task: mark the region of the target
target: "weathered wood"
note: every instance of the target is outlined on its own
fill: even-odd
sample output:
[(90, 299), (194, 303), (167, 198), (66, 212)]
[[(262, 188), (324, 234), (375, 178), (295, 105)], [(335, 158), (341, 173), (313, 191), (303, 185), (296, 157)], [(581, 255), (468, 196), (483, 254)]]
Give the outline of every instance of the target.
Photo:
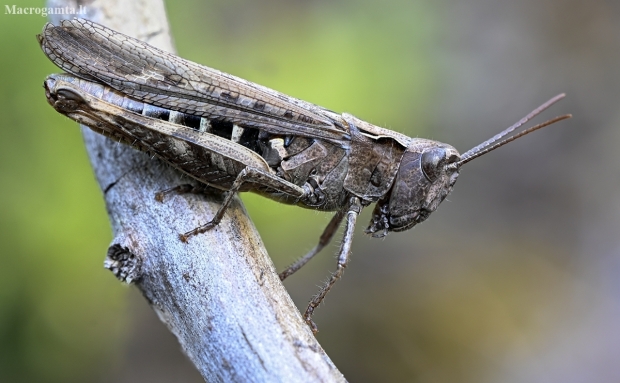
[[(154, 196), (157, 191), (188, 182), (187, 178), (161, 162), (131, 148), (114, 142), (82, 127), (84, 138), (95, 174), (103, 192), (114, 235), (105, 264), (120, 279), (136, 285), (162, 320), (177, 337), (183, 349), (208, 382), (224, 382), (322, 382), (345, 381), (343, 377), (317, 342), (282, 285), (257, 233), (239, 199), (235, 200), (218, 227), (208, 233), (194, 237), (186, 244), (179, 241), (179, 234), (199, 226), (215, 214), (221, 197), (186, 195), (168, 196), (164, 203), (155, 202)], [(106, 1), (84, 2), (88, 14), (78, 16), (90, 19), (169, 51), (173, 50), (163, 3), (159, 0), (145, 0), (132, 2)], [(48, 2), (49, 7), (78, 7), (80, 2), (53, 0)], [(70, 15), (52, 15), (54, 24)]]

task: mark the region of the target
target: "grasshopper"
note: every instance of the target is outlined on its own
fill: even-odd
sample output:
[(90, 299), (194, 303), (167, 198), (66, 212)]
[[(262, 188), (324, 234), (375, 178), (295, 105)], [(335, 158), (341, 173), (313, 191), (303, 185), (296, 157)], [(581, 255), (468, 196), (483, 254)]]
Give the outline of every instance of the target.
[(454, 147), (440, 142), (408, 136), (370, 124), (346, 113), (340, 114), (225, 73), (186, 60), (88, 20), (75, 19), (63, 21), (59, 27), (47, 24), (38, 38), (42, 50), (51, 61), (68, 73), (49, 75), (44, 84), (47, 100), (55, 110), (101, 134), (155, 155), (199, 182), (198, 186), (184, 185), (157, 193), (156, 198), (161, 201), (166, 194), (174, 192), (196, 192), (208, 187), (226, 192), (221, 208), (208, 223), (180, 235), (182, 241), (216, 227), (236, 192), (252, 191), (279, 202), (335, 213), (316, 246), (308, 253), (278, 275), (282, 280), (296, 272), (328, 244), (344, 219), (345, 227), (337, 262), (337, 269), (309, 304), (303, 317), (314, 333), (318, 331), (312, 317), (314, 311), (341, 276), (348, 263), (356, 220), (362, 209), (374, 203), (372, 218), (366, 232), (374, 237), (385, 237), (387, 233), (407, 230), (427, 219), (451, 191), (464, 164), (524, 135), (571, 116), (563, 115), (510, 136), (518, 128), (562, 98), (562, 94), (551, 99), (509, 128), (461, 155)]

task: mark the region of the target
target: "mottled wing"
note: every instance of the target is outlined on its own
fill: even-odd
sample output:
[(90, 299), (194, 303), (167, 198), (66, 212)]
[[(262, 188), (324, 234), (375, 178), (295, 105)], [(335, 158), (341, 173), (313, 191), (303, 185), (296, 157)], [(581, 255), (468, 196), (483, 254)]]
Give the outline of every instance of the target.
[(335, 119), (328, 116), (334, 114), (312, 104), (288, 96), (239, 78), (189, 61), (149, 45), (143, 42), (84, 19), (64, 20), (60, 26), (46, 25), (38, 38), (44, 53), (59, 67), (77, 76), (105, 84), (141, 101), (165, 108), (220, 121), (227, 121), (244, 126), (262, 129), (275, 134), (296, 135), (324, 139), (344, 145), (351, 139), (346, 128)]

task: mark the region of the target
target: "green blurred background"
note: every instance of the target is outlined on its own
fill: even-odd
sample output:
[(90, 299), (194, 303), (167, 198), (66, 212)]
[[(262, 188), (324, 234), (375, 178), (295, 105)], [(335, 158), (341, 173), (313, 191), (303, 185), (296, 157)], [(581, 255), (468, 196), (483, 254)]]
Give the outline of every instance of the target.
[[(316, 314), (321, 344), (348, 379), (355, 382), (565, 382), (620, 381), (620, 203), (617, 196), (620, 189), (620, 3), (607, 0), (462, 0), (458, 2), (422, 0), (200, 1), (166, 2), (179, 55), (337, 111), (346, 111), (368, 121), (413, 136), (437, 139), (464, 151), (495, 134), (556, 93), (567, 92), (569, 97), (545, 116), (572, 112), (576, 117), (467, 164), (453, 193), (426, 224), (376, 241), (362, 234), (370, 211), (363, 213), (348, 271)], [(77, 125), (54, 112), (46, 103), (41, 83), (47, 74), (58, 71), (39, 50), (35, 37), (46, 21), (43, 17), (0, 15), (0, 382), (137, 382), (202, 381), (135, 289), (122, 285), (101, 266), (111, 235), (101, 194), (92, 174)], [(279, 270), (312, 247), (331, 216), (285, 206), (248, 194), (243, 198)], [(335, 265), (336, 243), (285, 284), (301, 309)], [(15, 1), (18, 6), (44, 6), (42, 1)]]

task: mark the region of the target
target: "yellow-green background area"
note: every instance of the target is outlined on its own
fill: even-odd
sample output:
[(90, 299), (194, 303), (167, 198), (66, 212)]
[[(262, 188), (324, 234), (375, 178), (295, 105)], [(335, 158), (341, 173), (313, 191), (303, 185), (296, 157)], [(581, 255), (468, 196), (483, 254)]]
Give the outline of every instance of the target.
[[(439, 382), (620, 381), (620, 260), (620, 150), (620, 7), (616, 2), (568, 0), (350, 1), (170, 1), (167, 6), (179, 55), (334, 110), (350, 112), (363, 119), (406, 134), (445, 141), (464, 151), (491, 136), (558, 92), (566, 91), (570, 96), (546, 116), (574, 112), (575, 119), (531, 136), (465, 166), (449, 200), (420, 227), (376, 241), (362, 234), (370, 213), (362, 214), (348, 271), (315, 315), (321, 344), (351, 382)], [(46, 103), (42, 86), (45, 75), (59, 71), (40, 52), (35, 36), (47, 20), (39, 16), (7, 15), (0, 11), (0, 382), (137, 382), (201, 381), (133, 287), (122, 286), (102, 265), (111, 234), (99, 188), (94, 181), (77, 124), (54, 112)], [(243, 198), (279, 270), (312, 247), (330, 216), (279, 204), (248, 194)], [(317, 259), (284, 283), (301, 309), (334, 267), (338, 240)], [(40, 1), (15, 1), (17, 6), (44, 6)]]

